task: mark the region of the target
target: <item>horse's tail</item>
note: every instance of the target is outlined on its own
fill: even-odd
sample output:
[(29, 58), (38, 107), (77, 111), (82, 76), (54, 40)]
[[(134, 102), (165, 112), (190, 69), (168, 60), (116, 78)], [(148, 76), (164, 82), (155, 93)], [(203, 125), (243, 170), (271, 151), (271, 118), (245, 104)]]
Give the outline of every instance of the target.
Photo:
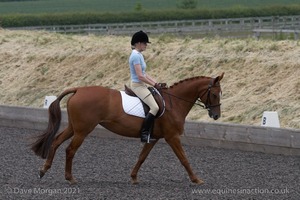
[(49, 116), (48, 126), (47, 128), (42, 135), (38, 136), (36, 141), (31, 145), (31, 149), (34, 151), (37, 156), (39, 156), (44, 159), (46, 158), (48, 154), (54, 138), (60, 126), (61, 120), (61, 113), (60, 102), (64, 96), (65, 96), (71, 93), (76, 93), (77, 89), (78, 88), (74, 88), (66, 90), (62, 93), (62, 94), (58, 96), (56, 100), (51, 104), (48, 110)]

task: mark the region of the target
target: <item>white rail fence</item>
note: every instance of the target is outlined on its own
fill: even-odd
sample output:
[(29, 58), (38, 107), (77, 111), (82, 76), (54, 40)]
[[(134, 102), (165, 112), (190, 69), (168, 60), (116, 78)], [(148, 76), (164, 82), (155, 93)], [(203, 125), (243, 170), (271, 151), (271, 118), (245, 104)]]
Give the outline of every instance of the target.
[[(266, 32), (284, 32), (292, 31), (298, 33), (300, 29), (300, 14), (295, 16), (262, 17), (240, 18), (216, 19), (192, 20), (169, 21), (151, 22), (118, 23), (102, 24), (72, 25), (43, 26), (25, 27), (14, 27), (8, 29), (19, 30), (41, 30), (60, 33), (90, 34), (91, 33), (95, 34), (124, 35), (131, 34), (138, 30), (144, 30), (150, 33), (169, 33), (188, 34), (192, 33), (199, 34), (214, 34), (239, 33), (238, 35), (243, 33), (247, 35), (259, 35)], [(289, 30), (287, 31), (281, 31), (283, 30)]]

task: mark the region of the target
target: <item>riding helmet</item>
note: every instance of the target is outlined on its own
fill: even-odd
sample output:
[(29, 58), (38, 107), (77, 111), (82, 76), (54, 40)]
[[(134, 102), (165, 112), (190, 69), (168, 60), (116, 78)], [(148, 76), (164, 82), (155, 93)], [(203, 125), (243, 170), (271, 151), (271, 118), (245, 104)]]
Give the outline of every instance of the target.
[(149, 40), (148, 36), (145, 32), (141, 31), (139, 31), (135, 33), (132, 37), (131, 41), (131, 45), (134, 45), (139, 42), (150, 43)]

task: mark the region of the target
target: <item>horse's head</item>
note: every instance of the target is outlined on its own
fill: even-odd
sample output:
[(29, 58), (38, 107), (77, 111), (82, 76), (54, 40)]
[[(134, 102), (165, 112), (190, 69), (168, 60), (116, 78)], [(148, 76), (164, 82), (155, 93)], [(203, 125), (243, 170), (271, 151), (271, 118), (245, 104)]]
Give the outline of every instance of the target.
[(221, 105), (220, 100), (222, 93), (221, 87), (220, 84), (220, 80), (223, 78), (224, 74), (223, 72), (220, 76), (211, 79), (208, 85), (206, 92), (201, 94), (200, 99), (204, 104), (204, 109), (205, 107), (208, 111), (209, 116), (215, 120), (216, 120), (221, 116), (221, 112), (220, 105)]

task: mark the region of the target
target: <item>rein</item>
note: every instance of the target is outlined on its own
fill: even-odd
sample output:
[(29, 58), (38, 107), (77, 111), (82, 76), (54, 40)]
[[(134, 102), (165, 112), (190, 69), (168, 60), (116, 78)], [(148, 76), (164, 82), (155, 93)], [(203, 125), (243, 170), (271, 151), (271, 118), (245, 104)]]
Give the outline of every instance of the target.
[[(160, 91), (163, 93), (167, 94), (169, 97), (170, 102), (171, 106), (171, 108), (173, 107), (172, 100), (171, 102), (170, 96), (174, 97), (178, 99), (192, 104), (197, 105), (205, 109), (210, 110), (210, 108), (216, 107), (221, 105), (222, 104), (210, 105), (210, 96), (211, 88), (214, 87), (220, 87), (219, 85), (215, 86), (212, 85), (214, 79), (212, 79), (209, 84), (207, 90), (200, 96), (202, 97), (197, 98), (195, 102), (193, 102), (169, 93), (164, 91)], [(206, 101), (205, 103), (201, 101), (201, 99), (207, 92), (207, 96)]]

